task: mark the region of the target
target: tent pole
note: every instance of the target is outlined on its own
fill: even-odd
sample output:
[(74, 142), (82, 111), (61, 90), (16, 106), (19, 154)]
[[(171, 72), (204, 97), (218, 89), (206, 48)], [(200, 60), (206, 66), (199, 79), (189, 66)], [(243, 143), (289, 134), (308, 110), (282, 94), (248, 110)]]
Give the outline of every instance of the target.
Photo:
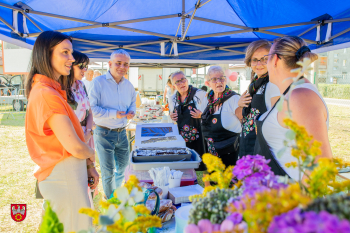
[(20, 12), (24, 10), (21, 8), (10, 5), (4, 3), (0, 3), (0, 6), (10, 9), (18, 11), (20, 11)]
[(259, 28), (259, 32), (261, 30), (268, 30), (284, 28), (290, 27), (301, 26), (313, 24), (317, 24), (320, 22), (318, 21), (310, 21), (308, 22), (295, 23), (291, 24), (279, 25), (274, 26), (264, 27)]
[[(155, 17), (141, 18), (142, 19), (129, 20), (121, 21), (110, 23), (100, 23), (96, 22), (92, 25), (88, 26), (76, 27), (63, 29), (57, 30), (55, 31), (64, 32), (68, 32), (73, 31), (84, 30), (102, 27), (107, 26), (105, 27), (110, 27), (116, 25), (132, 23), (139, 22), (149, 21), (153, 20), (171, 18), (178, 17), (178, 14), (171, 14), (173, 15), (168, 15)], [(35, 37), (39, 35), (41, 33), (33, 33), (29, 34), (29, 37)]]
[[(140, 49), (132, 48), (123, 48), (126, 50), (130, 50), (142, 52), (146, 53), (153, 54), (161, 56), (161, 53), (154, 52)], [(86, 52), (84, 53), (88, 53), (90, 52)], [(108, 49), (111, 50), (113, 49)]]
[(208, 22), (221, 25), (227, 26), (234, 27), (242, 29), (249, 29), (249, 27), (247, 27), (243, 26), (230, 23), (228, 23), (220, 21), (208, 19), (200, 17), (195, 16), (194, 19), (197, 20), (201, 21)]
[[(273, 32), (267, 31), (259, 31), (261, 30), (257, 31), (257, 32), (267, 34), (278, 36), (281, 37), (286, 36), (288, 35)], [(305, 42), (311, 43), (313, 44), (317, 44), (317, 43), (316, 41), (302, 38)]]
[(203, 45), (194, 43), (184, 42), (181, 41), (179, 42), (178, 43), (190, 45), (200, 47), (209, 48), (213, 50), (222, 50), (230, 52), (239, 53), (245, 54), (244, 52), (233, 50), (226, 49), (225, 47), (216, 47), (218, 48), (211, 46)]
[[(199, 8), (205, 5), (211, 1), (212, 0), (209, 0), (203, 3), (200, 3), (199, 7), (197, 8)], [(191, 14), (194, 10), (192, 10), (184, 14), (186, 17)]]
[(196, 36), (190, 37), (191, 40), (205, 38), (217, 36), (229, 35), (234, 34), (238, 34), (242, 33), (251, 32), (254, 30), (252, 29), (248, 29), (244, 30), (241, 30), (231, 31), (219, 33), (215, 33), (203, 35)]
[(40, 15), (45, 16), (57, 18), (67, 20), (79, 22), (84, 23), (91, 24), (95, 24), (98, 22), (93, 21), (80, 19), (78, 18), (70, 17), (54, 14), (37, 11), (32, 10), (28, 10), (27, 8), (26, 12), (28, 13)]
[[(98, 24), (87, 26), (78, 27), (63, 29), (56, 30), (54, 31), (63, 32), (61, 33), (66, 32), (75, 31), (91, 29), (96, 28), (103, 27), (103, 24), (99, 23)], [(36, 37), (42, 33), (31, 33), (27, 35), (29, 36), (27, 37)]]
[(21, 33), (20, 33), (15, 30), (16, 29), (12, 27), (14, 26), (12, 26), (5, 20), (0, 16), (0, 21), (2, 22), (7, 26), (14, 32), (20, 36), (21, 37), (22, 37)]
[(333, 35), (333, 36), (328, 39), (331, 40), (337, 37), (346, 33), (350, 31), (350, 27), (340, 32), (335, 35)]
[(335, 19), (325, 20), (324, 23), (330, 23), (341, 22), (350, 21), (350, 18), (344, 18), (340, 19)]
[[(213, 20), (205, 18), (195, 16), (194, 19), (196, 20), (213, 23), (216, 24), (227, 26), (234, 27), (242, 29), (248, 29), (250, 28), (245, 26), (229, 23), (221, 21)], [(312, 24), (317, 24), (320, 22), (316, 21), (308, 21), (310, 22), (305, 22), (290, 24), (281, 25), (266, 27), (259, 28), (259, 30), (267, 30), (283, 28), (290, 27), (300, 26)], [(347, 19), (350, 20), (350, 18)], [(325, 22), (326, 24), (326, 21)]]
[(313, 26), (303, 32), (298, 35), (298, 37), (300, 37), (313, 29), (321, 25), (322, 24), (317, 24)]
[[(111, 46), (108, 48), (103, 49), (106, 50), (111, 50), (114, 49), (110, 47), (116, 47), (115, 45), (101, 42), (91, 41), (83, 39), (75, 38), (72, 39), (75, 40), (89, 43), (101, 45), (107, 46)], [(127, 50), (132, 50), (142, 52), (158, 55), (160, 56), (162, 54), (156, 52), (148, 51), (140, 49), (133, 48), (124, 46), (123, 48), (125, 48)], [(89, 53), (94, 51), (88, 50), (87, 51), (83, 51), (83, 53)], [(157, 43), (160, 43), (162, 41), (157, 41)], [(143, 44), (147, 44), (145, 43), (141, 43), (137, 45)], [(118, 45), (117, 48), (120, 48)], [(149, 43), (151, 43), (150, 41)], [(155, 43), (154, 41), (153, 43)], [(135, 46), (137, 46), (136, 44)]]
[(222, 48), (229, 48), (240, 47), (244, 47), (249, 45), (251, 43), (241, 43), (243, 44), (238, 44), (226, 46), (219, 47)]
[[(176, 32), (175, 37), (177, 37), (178, 32), (180, 28), (182, 22), (182, 18), (181, 18)], [(174, 46), (174, 44), (173, 42), (170, 50), (169, 56), (171, 56), (172, 51)]]
[(105, 48), (96, 49), (81, 51), (84, 53), (88, 53), (97, 51), (101, 51), (113, 49), (124, 48), (130, 48), (138, 46), (153, 44), (158, 44), (163, 41), (155, 41), (153, 42), (148, 42), (135, 44), (125, 45), (116, 45)]
[(185, 31), (185, 17), (186, 19), (185, 12), (185, 0), (182, 0), (182, 34), (180, 35), (184, 35)]
[(181, 41), (184, 41), (185, 38), (187, 33), (192, 21), (194, 16), (196, 12), (199, 7), (199, 4), (200, 0), (198, 0), (194, 11), (192, 15), (188, 25), (187, 26), (186, 30), (182, 35)]
[(37, 23), (36, 25), (36, 23), (33, 19), (32, 20), (30, 16), (29, 18), (29, 15), (23, 11), (22, 13), (27, 19), (33, 23), (33, 25), (35, 25), (42, 33), (43, 31), (43, 30), (40, 26), (39, 27)]
[(164, 38), (173, 39), (177, 39), (176, 37), (163, 34), (151, 32), (137, 29), (130, 28), (126, 27), (118, 26), (110, 26), (110, 28), (112, 28), (128, 31), (144, 34), (156, 36)]
[(118, 25), (123, 24), (135, 23), (140, 22), (150, 21), (155, 20), (162, 19), (175, 18), (180, 16), (177, 14), (170, 14), (168, 15), (152, 17), (149, 17), (137, 19), (129, 20), (120, 21), (109, 23), (110, 26)]

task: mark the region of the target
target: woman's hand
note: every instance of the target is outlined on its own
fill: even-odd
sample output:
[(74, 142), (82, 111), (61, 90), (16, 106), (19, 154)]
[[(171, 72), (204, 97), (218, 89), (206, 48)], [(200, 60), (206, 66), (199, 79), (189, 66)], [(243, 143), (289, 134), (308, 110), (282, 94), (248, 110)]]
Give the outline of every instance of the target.
[(173, 121), (177, 121), (178, 119), (178, 115), (176, 109), (175, 112), (171, 113), (170, 112), (170, 116)]
[(99, 175), (95, 167), (87, 169), (88, 178), (89, 177), (93, 177), (94, 179), (94, 184), (90, 186), (91, 189), (95, 189), (98, 185), (99, 181)]
[(250, 102), (251, 102), (252, 98), (249, 93), (248, 94), (246, 90), (240, 98), (238, 102), (238, 106), (242, 108), (244, 107), (248, 107)]
[(91, 131), (86, 130), (84, 134), (84, 139), (87, 144), (91, 138), (92, 134), (91, 135)]
[(90, 129), (95, 130), (96, 129), (96, 125), (95, 122), (92, 122), (92, 128)]
[(194, 108), (193, 107), (193, 111), (190, 111), (190, 113), (193, 119), (194, 118), (201, 118), (202, 112), (201, 111)]

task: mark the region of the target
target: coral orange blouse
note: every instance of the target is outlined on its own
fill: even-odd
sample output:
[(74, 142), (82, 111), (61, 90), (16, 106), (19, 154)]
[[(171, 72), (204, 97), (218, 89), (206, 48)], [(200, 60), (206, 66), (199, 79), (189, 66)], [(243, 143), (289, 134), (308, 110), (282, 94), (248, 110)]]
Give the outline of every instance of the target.
[(57, 82), (43, 75), (36, 74), (33, 79), (34, 80), (28, 101), (28, 105), (26, 111), (25, 126), (26, 142), (29, 153), (33, 161), (40, 167), (34, 174), (39, 182), (43, 180), (50, 175), (55, 165), (67, 157), (71, 156), (71, 154), (67, 152), (50, 128), (44, 126), (47, 119), (54, 114), (58, 114), (67, 115), (71, 121), (79, 138), (84, 142), (84, 136), (82, 128), (79, 121), (74, 112), (67, 102), (66, 91), (61, 90), (61, 85)]

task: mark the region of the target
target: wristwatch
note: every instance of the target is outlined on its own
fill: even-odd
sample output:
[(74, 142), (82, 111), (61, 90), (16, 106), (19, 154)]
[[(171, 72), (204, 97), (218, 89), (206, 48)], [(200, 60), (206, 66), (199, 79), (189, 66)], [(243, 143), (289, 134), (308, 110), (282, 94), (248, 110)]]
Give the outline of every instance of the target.
[(95, 166), (95, 164), (93, 163), (88, 165), (87, 164), (87, 169), (94, 168)]
[(93, 130), (91, 129), (87, 129), (87, 131), (91, 133), (92, 136), (93, 134)]

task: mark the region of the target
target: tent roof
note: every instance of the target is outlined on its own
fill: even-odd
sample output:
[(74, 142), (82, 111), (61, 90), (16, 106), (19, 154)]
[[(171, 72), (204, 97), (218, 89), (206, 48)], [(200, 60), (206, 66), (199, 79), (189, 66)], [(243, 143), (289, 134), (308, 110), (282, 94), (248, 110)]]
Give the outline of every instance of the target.
[(334, 0), (295, 0), (291, 1), (285, 0), (280, 1), (272, 0), (247, 0), (243, 1), (233, 0), (109, 0), (102, 1), (90, 0), (24, 0), (20, 2), (13, 0), (0, 0), (0, 39), (22, 46), (31, 48), (41, 31), (50, 30), (57, 30), (72, 36), (74, 49), (86, 53), (89, 57), (99, 59), (107, 59), (114, 49), (123, 48), (129, 52), (132, 58), (145, 62), (156, 59), (162, 62), (176, 63), (180, 60), (188, 62), (193, 60), (209, 63), (225, 60), (237, 60), (243, 58), (245, 49), (250, 42), (261, 39), (271, 40), (284, 35), (295, 35), (300, 36), (307, 41), (311, 49), (322, 51), (332, 50), (336, 46), (341, 47), (350, 44), (350, 1)]

